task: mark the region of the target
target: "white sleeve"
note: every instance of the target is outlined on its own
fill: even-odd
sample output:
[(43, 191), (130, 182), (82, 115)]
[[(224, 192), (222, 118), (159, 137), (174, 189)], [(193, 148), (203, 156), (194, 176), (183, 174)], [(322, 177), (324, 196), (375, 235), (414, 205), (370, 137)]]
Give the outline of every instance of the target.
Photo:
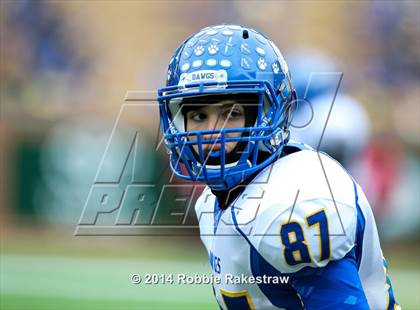
[(387, 269), (384, 265), (385, 261), (381, 248), (375, 221), (372, 211), (365, 195), (358, 185), (358, 200), (365, 222), (363, 236), (363, 240), (359, 273), (365, 293), (368, 299), (370, 307), (373, 309), (384, 309), (393, 304), (397, 305), (393, 294), (391, 294), (392, 288), (391, 282), (386, 273)]

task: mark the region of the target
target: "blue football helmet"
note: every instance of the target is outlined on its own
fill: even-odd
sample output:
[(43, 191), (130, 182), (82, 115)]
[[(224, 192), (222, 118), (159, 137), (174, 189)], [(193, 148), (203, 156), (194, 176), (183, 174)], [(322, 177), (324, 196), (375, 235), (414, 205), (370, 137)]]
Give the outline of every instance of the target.
[[(226, 190), (232, 188), (271, 163), (280, 155), (289, 138), (289, 127), (296, 100), (296, 93), (293, 87), (287, 65), (278, 48), (266, 37), (253, 29), (236, 25), (219, 25), (205, 28), (190, 37), (178, 47), (169, 64), (166, 87), (158, 89), (158, 98), (164, 142), (169, 152), (171, 168), (176, 176), (183, 179), (203, 182), (215, 190)], [(212, 130), (186, 131), (183, 105), (187, 102), (206, 102), (210, 104), (218, 100), (211, 100), (212, 96), (241, 97), (253, 98), (255, 117), (252, 122), (241, 128), (219, 128)], [(229, 156), (224, 150), (227, 142), (237, 142), (241, 150), (236, 149), (237, 156)], [(202, 146), (219, 144), (218, 150), (206, 154)], [(262, 152), (266, 153), (262, 160), (258, 154)]]

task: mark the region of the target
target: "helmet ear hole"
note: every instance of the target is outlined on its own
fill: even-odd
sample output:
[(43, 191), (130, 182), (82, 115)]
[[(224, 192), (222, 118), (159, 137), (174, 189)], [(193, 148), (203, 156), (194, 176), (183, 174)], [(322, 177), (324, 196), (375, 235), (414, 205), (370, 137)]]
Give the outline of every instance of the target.
[(248, 30), (243, 30), (242, 37), (244, 39), (248, 39), (249, 37), (249, 35)]

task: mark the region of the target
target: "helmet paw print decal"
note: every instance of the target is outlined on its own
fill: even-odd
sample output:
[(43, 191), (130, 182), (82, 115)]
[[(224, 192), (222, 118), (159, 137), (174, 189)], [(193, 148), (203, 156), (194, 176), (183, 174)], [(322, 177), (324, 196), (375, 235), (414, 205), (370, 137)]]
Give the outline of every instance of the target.
[(194, 54), (197, 56), (201, 56), (204, 52), (205, 50), (203, 46), (202, 45), (198, 45), (194, 50)]
[[(179, 66), (173, 66), (168, 74), (168, 83), (171, 84), (171, 78), (175, 79), (183, 73), (187, 73), (195, 70), (218, 69), (236, 69), (232, 72), (231, 77), (238, 77), (242, 74), (255, 74), (252, 72), (264, 72), (264, 74), (271, 74), (272, 82), (278, 85), (281, 78), (281, 73), (287, 73), (288, 69), (281, 53), (271, 40), (267, 39), (254, 30), (235, 25), (221, 25), (208, 27), (203, 29), (188, 40), (180, 51), (179, 55), (175, 55), (180, 59), (173, 58), (172, 62), (177, 63)], [(247, 30), (250, 37), (245, 39), (243, 36), (243, 29)]]
[(216, 44), (211, 44), (208, 48), (208, 53), (211, 55), (213, 55), (217, 53), (219, 49)]
[(277, 64), (278, 63), (273, 63), (272, 65), (272, 69), (275, 74), (278, 74), (279, 72), (279, 68)]
[(263, 58), (259, 58), (257, 62), (258, 66), (259, 69), (261, 70), (265, 70), (267, 66), (267, 64)]

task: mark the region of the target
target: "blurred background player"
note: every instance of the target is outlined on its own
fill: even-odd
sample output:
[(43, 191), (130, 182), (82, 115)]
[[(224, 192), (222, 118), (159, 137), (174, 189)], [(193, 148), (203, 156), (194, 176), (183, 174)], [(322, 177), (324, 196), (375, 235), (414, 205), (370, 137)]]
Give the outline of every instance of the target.
[[(414, 184), (418, 184), (411, 170), (414, 164), (413, 160), (404, 153), (399, 142), (393, 133), (385, 134), (373, 134), (371, 130), (372, 125), (365, 106), (356, 98), (350, 95), (348, 90), (354, 82), (351, 76), (344, 74), (342, 64), (322, 50), (308, 48), (289, 51), (288, 62), (293, 74), (293, 80), (299, 101), (291, 126), (291, 138), (309, 145), (314, 148), (327, 153), (337, 160), (355, 176), (365, 190), (380, 226), (386, 227), (384, 234), (389, 237), (395, 237), (410, 234), (417, 222), (411, 216), (414, 211), (411, 198), (414, 194)], [(401, 192), (407, 193), (401, 196)]]
[(298, 98), (300, 99), (297, 110), (294, 115), (291, 127), (291, 135), (292, 139), (305, 143), (316, 149), (324, 151), (340, 162), (348, 169), (354, 161), (358, 161), (362, 152), (368, 143), (370, 136), (370, 122), (364, 107), (357, 99), (347, 94), (344, 86), (346, 77), (340, 69), (333, 58), (319, 50), (309, 49), (296, 50), (289, 53), (288, 62), (293, 74), (293, 81), (296, 88)]

